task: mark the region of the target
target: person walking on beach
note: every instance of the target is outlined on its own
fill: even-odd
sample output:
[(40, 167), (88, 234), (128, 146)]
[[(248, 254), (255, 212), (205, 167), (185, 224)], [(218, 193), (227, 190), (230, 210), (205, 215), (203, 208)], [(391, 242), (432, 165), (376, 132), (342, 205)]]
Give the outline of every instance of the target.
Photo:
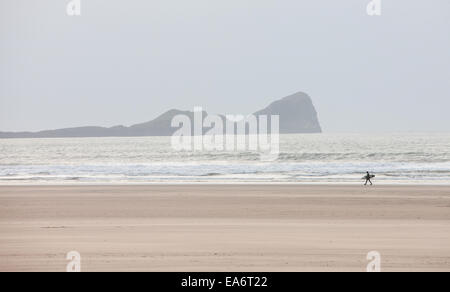
[(363, 177), (367, 180), (366, 181), (364, 185), (366, 186), (369, 181), (371, 186), (373, 185), (373, 184), (371, 180), (371, 179), (375, 177), (376, 176), (372, 175), (367, 171), (367, 173), (365, 177)]

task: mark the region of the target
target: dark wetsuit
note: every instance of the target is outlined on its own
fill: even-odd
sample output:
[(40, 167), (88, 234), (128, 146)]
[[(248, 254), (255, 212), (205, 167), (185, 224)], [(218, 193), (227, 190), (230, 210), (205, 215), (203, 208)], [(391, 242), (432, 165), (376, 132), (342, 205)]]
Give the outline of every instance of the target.
[(366, 180), (365, 184), (366, 186), (369, 181), (372, 186), (373, 184), (371, 181), (371, 176), (369, 172), (367, 172), (367, 174), (365, 178), (366, 178)]

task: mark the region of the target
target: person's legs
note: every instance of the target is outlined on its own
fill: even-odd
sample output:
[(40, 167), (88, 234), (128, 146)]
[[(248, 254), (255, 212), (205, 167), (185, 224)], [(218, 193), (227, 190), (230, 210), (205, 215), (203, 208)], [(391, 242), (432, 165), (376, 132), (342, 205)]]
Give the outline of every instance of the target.
[(369, 178), (368, 182), (369, 181), (372, 186), (373, 184)]
[(367, 178), (366, 181), (364, 185), (366, 186), (369, 180)]

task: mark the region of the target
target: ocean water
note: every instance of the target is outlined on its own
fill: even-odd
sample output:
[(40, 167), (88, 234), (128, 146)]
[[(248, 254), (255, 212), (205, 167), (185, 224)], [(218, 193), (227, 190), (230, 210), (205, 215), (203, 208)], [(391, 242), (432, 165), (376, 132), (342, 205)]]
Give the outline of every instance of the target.
[(363, 183), (361, 179), (367, 170), (376, 174), (375, 182), (381, 183), (424, 184), (450, 184), (450, 134), (375, 134), (371, 135), (349, 134), (309, 134), (307, 135), (282, 135), (280, 139), (280, 154), (278, 160), (271, 162), (262, 162), (258, 153), (246, 152), (179, 152), (172, 149), (169, 137), (116, 138), (24, 139), (0, 140), (0, 185), (10, 184), (113, 183), (184, 183), (188, 182), (217, 183), (251, 182), (262, 183)]

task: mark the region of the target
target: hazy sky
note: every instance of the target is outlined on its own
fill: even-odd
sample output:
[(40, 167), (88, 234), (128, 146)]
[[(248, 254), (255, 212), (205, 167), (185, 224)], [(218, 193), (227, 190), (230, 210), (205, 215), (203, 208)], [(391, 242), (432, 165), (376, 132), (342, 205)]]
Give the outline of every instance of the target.
[(302, 90), (313, 98), (325, 132), (375, 131), (450, 131), (450, 0), (383, 0), (382, 17), (371, 17), (366, 14), (366, 7), (370, 0), (145, 0), (82, 0), (82, 16), (68, 17), (65, 9), (70, 0), (0, 0), (0, 131), (36, 130), (89, 125), (113, 126), (117, 124), (129, 125), (150, 120), (170, 108), (189, 109), (202, 105), (210, 113), (251, 113), (264, 107), (274, 100)]

